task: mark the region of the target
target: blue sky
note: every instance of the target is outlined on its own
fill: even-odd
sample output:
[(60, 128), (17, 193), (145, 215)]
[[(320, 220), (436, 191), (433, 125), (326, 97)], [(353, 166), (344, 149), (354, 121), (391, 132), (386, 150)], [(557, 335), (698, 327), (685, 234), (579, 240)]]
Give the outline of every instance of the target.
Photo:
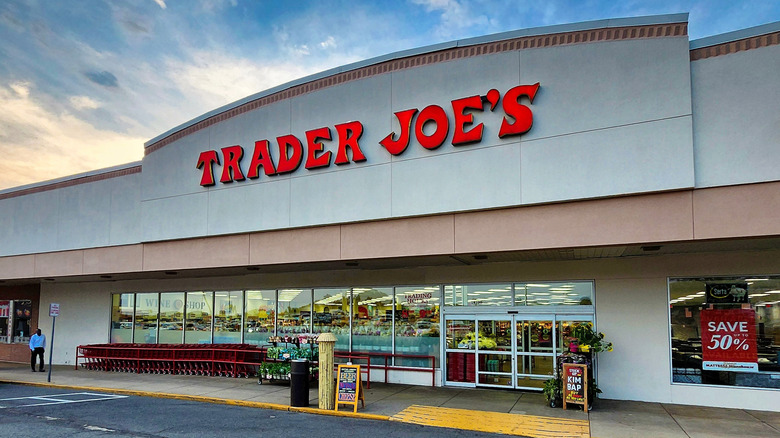
[(0, 5), (0, 154), (0, 190), (12, 187), (141, 160), (144, 142), (182, 123), (218, 107), (285, 82), (337, 66), (393, 52), (452, 40), (524, 28), (611, 18), (689, 12), (689, 35), (695, 39), (780, 20), (780, 1), (676, 0), (634, 1), (600, 0), (495, 1), (481, 0), (304, 1), (194, 0), (1, 0)]

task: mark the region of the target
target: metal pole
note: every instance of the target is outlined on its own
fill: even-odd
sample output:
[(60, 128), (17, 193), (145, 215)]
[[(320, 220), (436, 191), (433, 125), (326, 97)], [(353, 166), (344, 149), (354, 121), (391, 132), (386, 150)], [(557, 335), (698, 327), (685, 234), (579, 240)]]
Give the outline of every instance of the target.
[(53, 347), (54, 341), (54, 333), (55, 327), (56, 317), (52, 317), (52, 330), (51, 334), (50, 351), (49, 358), (48, 375), (47, 382), (51, 382), (52, 364)]

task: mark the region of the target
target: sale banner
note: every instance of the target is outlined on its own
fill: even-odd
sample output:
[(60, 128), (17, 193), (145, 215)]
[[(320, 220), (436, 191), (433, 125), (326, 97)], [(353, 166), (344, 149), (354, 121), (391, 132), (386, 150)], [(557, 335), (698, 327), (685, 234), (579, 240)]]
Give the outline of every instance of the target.
[(703, 370), (731, 371), (736, 372), (758, 372), (755, 312), (751, 309), (711, 309), (701, 311), (700, 319), (702, 338), (702, 350)]

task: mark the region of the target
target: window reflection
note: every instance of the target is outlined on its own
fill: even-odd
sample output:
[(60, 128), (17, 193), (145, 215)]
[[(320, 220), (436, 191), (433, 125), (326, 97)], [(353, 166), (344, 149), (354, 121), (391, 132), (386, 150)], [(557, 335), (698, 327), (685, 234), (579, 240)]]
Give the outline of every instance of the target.
[(180, 344), (183, 340), (182, 336), (184, 324), (184, 292), (160, 293), (160, 315), (159, 342), (167, 344)]
[[(395, 330), (396, 354), (436, 356), (436, 363), (438, 367), (439, 347), (439, 316), (440, 288), (436, 286), (422, 286), (418, 287), (395, 287)], [(395, 365), (408, 366), (428, 366), (429, 364), (418, 359), (398, 358)]]
[(136, 295), (134, 338), (134, 343), (152, 344), (157, 343), (158, 296), (158, 293), (141, 293)]
[(393, 288), (353, 288), (353, 295), (354, 305), (352, 350), (360, 352), (375, 352), (392, 353), (392, 316)]
[(337, 338), (335, 350), (349, 351), (350, 297), (350, 289), (336, 288), (332, 289), (314, 289), (314, 302), (313, 333), (316, 334), (329, 332), (334, 334)]
[(111, 334), (110, 338), (112, 343), (128, 343), (132, 342), (132, 326), (135, 298), (135, 294), (130, 293), (126, 294), (114, 294), (112, 297), (112, 317)]
[(241, 330), (243, 306), (243, 291), (218, 291), (214, 293), (215, 312), (214, 319), (214, 338), (213, 342), (216, 344), (223, 343), (240, 343), (241, 339)]
[(278, 291), (278, 310), (277, 329), (279, 336), (291, 336), (308, 333), (310, 332), (311, 300), (311, 289), (283, 289)]
[(211, 343), (211, 327), (213, 312), (213, 292), (187, 292), (186, 297), (185, 343), (190, 344), (203, 343), (207, 344)]
[(574, 281), (570, 282), (555, 282), (533, 283), (525, 283), (515, 284), (515, 305), (538, 306), (542, 306), (553, 305), (557, 306), (586, 305), (592, 305), (593, 293), (593, 282), (587, 281)]
[(503, 283), (502, 284), (452, 285), (445, 287), (446, 304), (460, 306), (466, 305), (471, 306), (511, 306), (513, 298), (512, 284)]
[(244, 336), (244, 343), (256, 345), (267, 344), (269, 337), (274, 335), (274, 328), (276, 316), (276, 290), (251, 290), (246, 292), (246, 296)]

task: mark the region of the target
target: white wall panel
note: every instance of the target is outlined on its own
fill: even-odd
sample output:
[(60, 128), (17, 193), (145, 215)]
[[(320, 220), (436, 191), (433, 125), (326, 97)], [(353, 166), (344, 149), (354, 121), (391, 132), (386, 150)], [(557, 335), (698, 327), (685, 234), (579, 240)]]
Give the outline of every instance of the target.
[(324, 172), (291, 179), (290, 206), (290, 223), (291, 227), (386, 218), (390, 216), (390, 190), (391, 184), (390, 165), (386, 165), (346, 168), (339, 172)]
[(4, 237), (0, 246), (0, 254), (7, 255), (53, 251), (57, 249), (59, 196), (57, 191), (47, 191), (0, 201), (1, 208), (6, 212), (7, 222), (3, 228)]
[(106, 246), (109, 242), (111, 215), (111, 184), (107, 181), (75, 185), (57, 190), (59, 196), (57, 248), (76, 248)]
[[(52, 362), (56, 364), (75, 365), (75, 353), (77, 345), (105, 343), (109, 341), (109, 336), (111, 312), (111, 290), (103, 284), (95, 283), (76, 283), (74, 284), (45, 284), (41, 286), (39, 315), (39, 325), (49, 338), (51, 343), (51, 334), (52, 318), (48, 316), (49, 303), (60, 303), (60, 315), (57, 319), (55, 326), (54, 346), (52, 353)], [(45, 361), (49, 362), (47, 349)]]
[(526, 204), (644, 192), (669, 190), (692, 187), (694, 182), (690, 115), (676, 118), (599, 130), (573, 135), (568, 135), (522, 142), (522, 201)]
[(698, 60), (691, 63), (691, 71), (693, 83), (694, 133), (696, 187), (706, 187), (780, 180), (780, 73), (780, 45), (766, 47)]
[(667, 287), (666, 278), (649, 278), (596, 279), (596, 329), (606, 334), (606, 339), (614, 344), (614, 351), (598, 354), (598, 384), (604, 398), (664, 402), (670, 402), (670, 358)]
[(141, 193), (142, 175), (137, 173), (132, 175), (113, 179), (103, 182), (111, 188), (111, 206), (109, 241), (109, 245), (120, 245), (137, 243), (141, 240), (142, 230)]
[(202, 236), (207, 235), (208, 192), (195, 194), (144, 201), (141, 206), (142, 212), (142, 224), (143, 228), (142, 241), (166, 240)]
[(397, 217), (450, 211), (457, 207), (460, 211), (487, 208), (496, 205), (520, 204), (520, 144), (516, 143), (488, 148), (468, 149), (468, 145), (458, 152), (393, 163), (392, 188), (393, 216)]
[(236, 182), (234, 187), (208, 191), (208, 234), (212, 235), (254, 231), (258, 229), (275, 229), (289, 227), (290, 223), (290, 178), (278, 179), (274, 177), (261, 183), (240, 185)]
[(689, 55), (687, 38), (681, 37), (581, 44), (520, 51), (520, 78), (523, 83), (540, 82), (541, 86), (533, 105), (534, 127), (522, 139), (527, 140), (586, 131), (691, 114)]

